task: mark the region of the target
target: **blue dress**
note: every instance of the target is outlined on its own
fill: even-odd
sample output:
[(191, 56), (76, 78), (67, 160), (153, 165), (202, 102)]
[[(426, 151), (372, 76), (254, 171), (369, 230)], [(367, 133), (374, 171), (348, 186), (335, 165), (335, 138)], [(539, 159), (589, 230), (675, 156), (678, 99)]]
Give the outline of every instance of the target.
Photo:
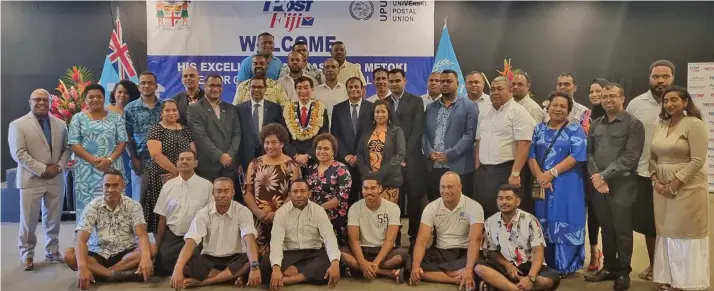
[(542, 226), (546, 240), (545, 260), (547, 265), (563, 274), (573, 273), (583, 267), (585, 256), (585, 197), (583, 179), (583, 163), (587, 161), (587, 139), (584, 131), (579, 124), (568, 123), (559, 136), (543, 162), (543, 157), (550, 144), (557, 134), (557, 130), (549, 128), (546, 123), (539, 123), (535, 129), (528, 157), (538, 160), (543, 170), (549, 170), (568, 157), (571, 156), (579, 163), (569, 170), (561, 173), (551, 181), (554, 191), (546, 190), (545, 200), (535, 200), (535, 214)]
[[(69, 131), (68, 144), (80, 144), (90, 154), (97, 157), (108, 157), (115, 149), (118, 142), (127, 142), (128, 139), (123, 118), (119, 115), (110, 111), (103, 120), (92, 120), (83, 111), (74, 115), (70, 123)], [(101, 184), (103, 173), (86, 160), (79, 158), (73, 168), (76, 217), (80, 217), (85, 206), (95, 198), (103, 195), (102, 186)], [(124, 174), (124, 166), (121, 158), (116, 160), (112, 163), (111, 167), (120, 171), (124, 175), (126, 185), (126, 177)]]

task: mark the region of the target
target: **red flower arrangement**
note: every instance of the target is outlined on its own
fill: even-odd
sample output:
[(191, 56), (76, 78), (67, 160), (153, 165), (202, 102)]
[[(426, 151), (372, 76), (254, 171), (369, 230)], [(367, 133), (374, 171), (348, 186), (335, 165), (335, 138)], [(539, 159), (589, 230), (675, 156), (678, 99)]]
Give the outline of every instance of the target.
[(59, 84), (55, 89), (60, 93), (57, 95), (52, 95), (50, 111), (52, 115), (66, 122), (67, 126), (71, 121), (72, 116), (86, 108), (84, 101), (84, 90), (86, 86), (94, 82), (92, 74), (86, 67), (79, 66), (74, 66), (67, 70), (63, 76), (59, 80)]

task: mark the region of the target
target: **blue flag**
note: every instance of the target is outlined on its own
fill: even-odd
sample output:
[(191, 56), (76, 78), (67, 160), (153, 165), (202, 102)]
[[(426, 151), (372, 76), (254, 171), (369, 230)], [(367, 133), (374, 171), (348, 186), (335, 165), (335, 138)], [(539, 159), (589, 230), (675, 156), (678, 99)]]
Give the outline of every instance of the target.
[(465, 81), (453, 47), (445, 20), (437, 50), (434, 60), (434, 64), (431, 72), (440, 72), (444, 70), (449, 69), (456, 71), (458, 75), (459, 86), (458, 89), (458, 96), (466, 96)]
[(109, 94), (113, 89), (114, 85), (118, 83), (120, 79), (116, 70), (112, 65), (109, 59), (109, 56), (106, 56), (100, 79), (98, 83), (104, 87), (107, 92), (105, 99), (105, 105), (109, 105), (110, 101)]

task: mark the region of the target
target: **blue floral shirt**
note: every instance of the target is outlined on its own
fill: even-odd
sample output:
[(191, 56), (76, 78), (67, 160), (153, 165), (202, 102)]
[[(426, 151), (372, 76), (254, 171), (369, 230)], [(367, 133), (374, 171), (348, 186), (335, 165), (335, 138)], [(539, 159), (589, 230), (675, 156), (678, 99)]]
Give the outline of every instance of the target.
[(129, 137), (134, 143), (136, 147), (136, 151), (137, 155), (148, 153), (147, 140), (147, 136), (149, 129), (160, 121), (161, 115), (161, 103), (158, 99), (152, 110), (144, 104), (141, 98), (131, 102), (126, 105), (125, 110), (126, 129)]

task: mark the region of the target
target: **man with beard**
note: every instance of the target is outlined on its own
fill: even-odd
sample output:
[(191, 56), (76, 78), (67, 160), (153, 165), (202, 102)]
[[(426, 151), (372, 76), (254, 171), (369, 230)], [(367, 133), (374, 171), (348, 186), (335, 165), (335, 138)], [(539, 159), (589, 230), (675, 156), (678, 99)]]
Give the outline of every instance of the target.
[[(306, 42), (299, 40), (294, 43), (292, 48), (292, 52), (297, 52), (303, 55), (305, 63), (302, 70), (302, 75), (304, 75), (313, 78), (317, 83), (317, 85), (324, 83), (324, 77), (321, 70), (319, 69), (317, 65), (308, 62), (309, 56), (308, 46)], [(291, 73), (291, 69), (288, 64), (284, 64), (280, 72), (280, 78)], [(296, 74), (291, 74), (293, 78), (297, 78)]]
[(652, 270), (654, 263), (654, 254), (656, 235), (653, 205), (653, 188), (651, 183), (649, 170), (650, 152), (650, 146), (655, 129), (659, 122), (659, 116), (662, 107), (661, 103), (664, 91), (673, 84), (675, 67), (669, 60), (659, 60), (652, 63), (649, 69), (649, 90), (630, 101), (626, 110), (642, 122), (645, 130), (644, 145), (637, 169), (638, 176), (637, 180), (637, 195), (634, 203), (639, 209), (633, 213), (632, 227), (635, 232), (642, 233), (645, 237), (650, 263), (649, 267), (638, 276), (644, 280), (652, 280)]
[(377, 68), (372, 72), (373, 76), (373, 81), (376, 89), (376, 93), (366, 99), (368, 101), (372, 103), (376, 102), (378, 100), (382, 100), (389, 96), (392, 93), (389, 91), (388, 80), (388, 73), (389, 73), (386, 69), (382, 68)]
[(337, 104), (348, 99), (347, 92), (344, 83), (338, 81), (338, 63), (335, 59), (329, 58), (325, 60), (323, 67), (323, 71), (325, 78), (325, 83), (316, 86), (315, 91), (315, 99), (321, 102), (326, 106), (328, 117), (331, 118), (333, 107)]
[(358, 201), (360, 196), (361, 181), (357, 161), (357, 154), (358, 144), (363, 131), (372, 126), (374, 104), (363, 99), (365, 90), (360, 78), (354, 77), (347, 80), (347, 91), (349, 99), (334, 106), (330, 132), (337, 140), (339, 145), (335, 158), (347, 165), (352, 178), (352, 188), (348, 202), (351, 205)]
[(156, 274), (162, 276), (170, 275), (174, 268), (180, 252), (184, 245), (184, 235), (188, 232), (191, 222), (198, 211), (213, 201), (213, 183), (195, 174), (195, 167), (197, 166), (196, 153), (189, 150), (179, 154), (176, 165), (179, 170), (179, 176), (168, 181), (163, 185), (155, 207), (153, 210), (159, 217), (158, 229), (155, 238), (158, 251), (155, 262), (156, 266)]
[(205, 97), (198, 102), (189, 106), (188, 113), (189, 126), (196, 145), (198, 156), (198, 163), (197, 171), (200, 176), (210, 181), (214, 181), (218, 177), (236, 178), (237, 154), (241, 140), (241, 129), (236, 108), (221, 100), (221, 96), (223, 88), (222, 77), (214, 74), (207, 77), (205, 83), (206, 92)]
[(176, 101), (180, 117), (180, 122), (186, 125), (187, 123), (187, 119), (186, 112), (189, 105), (197, 102), (205, 96), (205, 92), (199, 87), (199, 75), (198, 71), (195, 67), (187, 66), (182, 73), (182, 82), (186, 90), (171, 98)]
[[(282, 106), (289, 103), (290, 101), (282, 85), (278, 81), (266, 77), (266, 71), (267, 65), (265, 56), (259, 55), (254, 55), (252, 58), (252, 66), (255, 78), (265, 78), (266, 87), (264, 95), (264, 98), (269, 101), (280, 104)], [(249, 88), (250, 86), (250, 79), (241, 82), (237, 87), (233, 102), (234, 105), (250, 100), (251, 96)]]
[(479, 118), (474, 151), (476, 169), (474, 179), (474, 197), (484, 208), (486, 216), (490, 216), (498, 212), (496, 197), (499, 187), (504, 184), (514, 185), (522, 189), (522, 197), (526, 198), (523, 209), (529, 212), (533, 212), (533, 202), (530, 193), (524, 193), (523, 184), (531, 182), (521, 177), (525, 170), (525, 165), (533, 134), (536, 123), (526, 110), (512, 98), (512, 88), (511, 81), (504, 77), (500, 76), (491, 81), (491, 106)]
[(428, 161), (427, 190), (427, 196), (430, 202), (439, 198), (439, 179), (446, 171), (452, 171), (459, 174), (464, 186), (464, 194), (469, 197), (473, 197), (473, 171), (474, 167), (473, 146), (475, 139), (479, 110), (478, 105), (456, 95), (459, 85), (457, 74), (454, 70), (445, 70), (440, 74), (441, 98), (428, 106), (425, 115), (425, 121), (424, 134), (422, 138), (422, 149)]
[(423, 100), (425, 112), (428, 105), (433, 102), (437, 100), (441, 95), (441, 77), (440, 79), (441, 73), (439, 72), (432, 72), (429, 76), (427, 83), (428, 87), (427, 88), (427, 93), (421, 96)]
[(357, 64), (351, 63), (346, 60), (346, 47), (342, 41), (337, 41), (333, 43), (331, 50), (331, 57), (337, 61), (339, 70), (338, 81), (343, 84), (351, 77), (358, 77), (365, 85), (366, 83), (361, 67)]
[[(277, 80), (282, 66), (282, 61), (277, 57), (273, 55), (274, 47), (274, 36), (267, 32), (264, 32), (258, 35), (258, 43), (259, 43), (257, 55), (260, 55), (264, 57), (266, 61), (266, 68), (264, 72), (265, 76), (273, 80)], [(251, 69), (252, 62), (252, 57), (247, 57), (241, 62), (238, 74), (238, 82), (242, 82), (248, 80), (256, 75), (255, 71)]]
[(498, 191), (497, 201), (500, 212), (493, 215), (486, 220), (482, 250), (489, 252), (488, 260), (483, 260), (475, 267), (475, 271), (483, 280), (480, 290), (487, 291), (494, 287), (498, 290), (555, 290), (559, 286), (560, 280), (559, 274), (545, 264), (544, 254), (545, 250), (545, 241), (542, 229), (537, 218), (531, 214), (517, 208), (521, 201), (519, 188), (512, 185), (502, 185)]
[[(567, 72), (560, 75), (557, 79), (556, 90), (568, 93), (571, 99), (573, 99), (573, 107), (567, 118), (571, 122), (583, 125), (585, 123), (590, 121), (590, 109), (587, 107), (575, 101), (574, 94), (577, 90), (577, 82), (576, 77), (571, 73)], [(548, 100), (542, 102), (544, 118), (543, 121), (547, 122), (549, 119), (549, 115), (547, 114)]]
[(11, 122), (8, 131), (8, 143), (11, 155), (18, 165), (17, 169), (16, 186), (20, 191), (20, 210), (19, 247), (21, 258), (21, 268), (27, 272), (34, 268), (33, 260), (37, 239), (35, 231), (42, 212), (42, 227), (45, 233), (45, 260), (52, 262), (62, 262), (62, 257), (59, 252), (59, 237), (64, 187), (64, 180), (63, 169), (66, 169), (71, 152), (68, 143), (68, 135), (66, 123), (49, 113), (52, 101), (49, 92), (43, 89), (36, 89), (31, 94), (29, 100), (31, 112)]
[(642, 123), (633, 115), (624, 111), (624, 91), (620, 85), (613, 83), (609, 83), (603, 89), (601, 103), (607, 114), (592, 122), (588, 138), (588, 171), (591, 176), (592, 185), (597, 192), (591, 194), (592, 203), (601, 226), (604, 258), (604, 268), (597, 273), (585, 276), (585, 281), (600, 282), (608, 280), (615, 280), (613, 290), (628, 290), (630, 286), (631, 259), (633, 247), (632, 220), (631, 206), (637, 193), (637, 176), (638, 160), (641, 156), (645, 137), (645, 132)]
[(404, 181), (400, 193), (406, 193), (408, 202), (409, 226), (408, 231), (412, 248), (416, 239), (417, 233), (419, 226), (420, 209), (426, 192), (424, 188), (424, 180), (426, 169), (426, 163), (421, 146), (421, 139), (423, 134), (424, 122), (424, 115), (423, 102), (421, 98), (405, 91), (406, 82), (405, 73), (402, 69), (392, 69), (388, 75), (389, 84), (391, 93), (390, 97), (386, 98), (390, 105), (393, 113), (393, 122), (403, 130), (407, 149), (405, 158), (402, 164)]
[(306, 76), (312, 79), (315, 84), (318, 84), (318, 81), (313, 77), (307, 74), (305, 67), (306, 63), (304, 55), (296, 51), (288, 53), (288, 63), (284, 67), (288, 68), (285, 74), (281, 74), (281, 77), (277, 80), (282, 86), (286, 93), (288, 99), (292, 102), (297, 101), (298, 99), (294, 89), (295, 85), (295, 80), (302, 76)]
[(147, 142), (148, 131), (152, 126), (160, 121), (162, 112), (161, 107), (161, 102), (155, 94), (158, 86), (157, 80), (155, 74), (148, 72), (142, 72), (139, 76), (139, 89), (141, 93), (141, 98), (128, 103), (125, 108), (125, 121), (126, 129), (129, 140), (127, 144), (132, 166), (131, 177), (132, 192), (133, 198), (138, 201), (142, 195), (142, 180), (144, 175), (144, 171), (151, 157), (148, 149)]
[(536, 123), (541, 123), (544, 119), (545, 113), (541, 107), (530, 96), (530, 80), (527, 73), (520, 72), (515, 74), (512, 79), (513, 89), (513, 97), (517, 103), (523, 106), (528, 112), (532, 116)]

